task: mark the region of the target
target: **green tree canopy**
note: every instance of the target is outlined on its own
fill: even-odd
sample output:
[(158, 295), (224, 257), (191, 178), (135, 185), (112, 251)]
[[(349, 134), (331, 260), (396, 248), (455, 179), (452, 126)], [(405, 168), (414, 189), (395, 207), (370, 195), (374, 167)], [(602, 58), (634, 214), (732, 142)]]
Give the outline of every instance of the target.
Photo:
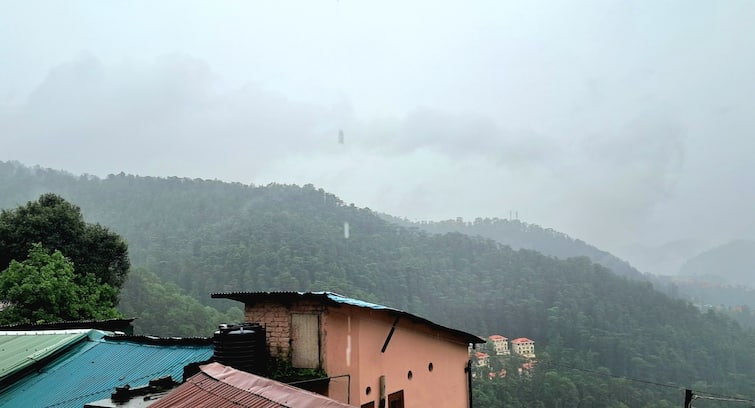
[[(56, 194), (49, 193), (43, 195), (36, 201), (32, 201), (15, 209), (0, 211), (0, 270), (8, 268), (12, 260), (23, 260), (34, 244), (39, 242), (45, 249), (58, 250), (72, 261), (75, 266), (75, 274), (83, 277), (90, 276), (102, 283), (107, 284), (117, 289), (123, 285), (130, 267), (127, 245), (121, 237), (98, 224), (89, 224), (84, 221), (80, 209)], [(117, 303), (117, 290), (109, 301)]]
[(0, 300), (8, 305), (0, 313), (0, 323), (39, 322), (111, 318), (119, 316), (111, 299), (115, 297), (115, 290), (107, 284), (101, 284), (91, 275), (75, 275), (74, 264), (57, 250), (51, 254), (39, 244), (33, 244), (28, 254), (28, 258), (22, 262), (12, 260), (8, 268), (0, 274)]

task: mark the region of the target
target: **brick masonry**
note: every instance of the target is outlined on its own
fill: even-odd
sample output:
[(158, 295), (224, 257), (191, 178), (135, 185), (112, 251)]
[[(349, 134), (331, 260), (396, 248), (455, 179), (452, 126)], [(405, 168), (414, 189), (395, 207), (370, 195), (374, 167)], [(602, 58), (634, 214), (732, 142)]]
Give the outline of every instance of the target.
[(277, 303), (260, 303), (252, 305), (245, 305), (245, 319), (247, 322), (258, 323), (265, 327), (268, 347), (271, 356), (276, 357), (287, 357), (290, 351), (291, 339), (291, 313), (307, 313), (320, 314), (327, 308), (323, 305), (316, 302), (302, 302), (291, 305), (284, 305)]

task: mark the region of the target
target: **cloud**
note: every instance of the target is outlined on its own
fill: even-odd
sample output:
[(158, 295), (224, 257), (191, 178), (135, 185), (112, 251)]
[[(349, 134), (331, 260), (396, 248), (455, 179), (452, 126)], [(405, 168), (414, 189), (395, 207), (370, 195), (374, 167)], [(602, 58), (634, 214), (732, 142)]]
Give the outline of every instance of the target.
[(174, 54), (161, 57), (152, 62), (128, 60), (116, 65), (105, 65), (94, 56), (84, 55), (53, 68), (24, 104), (4, 113), (0, 128), (15, 141), (3, 154), (7, 157), (75, 171), (93, 173), (127, 171), (212, 177), (229, 173), (202, 174), (202, 170), (241, 161), (251, 171), (280, 156), (315, 149), (332, 129), (324, 129), (322, 124), (335, 122), (334, 118), (342, 113), (314, 105), (295, 102), (250, 84), (236, 89), (224, 90), (206, 62), (186, 55)]
[[(5, 158), (82, 173), (103, 175), (123, 171), (146, 175), (173, 175), (258, 183), (273, 182), (316, 183), (363, 205), (417, 218), (504, 216), (513, 209), (544, 225), (604, 235), (619, 224), (622, 229), (652, 213), (654, 206), (672, 190), (683, 162), (684, 152), (680, 127), (663, 119), (641, 118), (570, 140), (563, 134), (547, 136), (530, 129), (507, 129), (490, 116), (426, 107), (414, 109), (401, 116), (357, 119), (348, 100), (332, 106), (296, 101), (251, 83), (240, 86), (227, 86), (204, 60), (181, 54), (168, 54), (149, 61), (130, 59), (107, 65), (91, 54), (85, 54), (53, 68), (24, 104), (1, 116), (0, 128), (16, 140), (4, 154)], [(338, 144), (338, 131), (344, 131), (344, 144)]]
[(531, 131), (503, 129), (492, 118), (477, 114), (448, 112), (437, 109), (419, 108), (409, 112), (402, 117), (374, 120), (360, 125), (364, 138), (363, 147), (380, 155), (397, 156), (410, 155), (418, 151), (428, 150), (448, 158), (459, 160), (482, 160), (505, 167), (512, 171), (518, 171), (525, 167), (547, 165), (550, 159), (558, 154), (559, 146), (551, 143), (543, 136)]

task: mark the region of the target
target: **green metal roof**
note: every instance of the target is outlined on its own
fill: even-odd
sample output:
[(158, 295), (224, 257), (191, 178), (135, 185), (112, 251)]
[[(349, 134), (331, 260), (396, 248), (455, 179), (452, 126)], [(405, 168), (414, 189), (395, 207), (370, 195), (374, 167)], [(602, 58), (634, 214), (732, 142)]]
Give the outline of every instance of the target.
[(0, 392), (0, 407), (7, 408), (47, 407), (64, 408), (80, 408), (90, 402), (109, 397), (116, 387), (128, 385), (133, 387), (145, 385), (152, 379), (168, 376), (180, 381), (183, 376), (185, 366), (192, 363), (203, 362), (211, 358), (213, 354), (212, 342), (187, 339), (167, 339), (116, 337), (105, 337), (101, 339), (91, 339), (74, 345), (63, 354), (20, 379)]
[(90, 330), (60, 330), (58, 331), (20, 331), (0, 332), (0, 384), (15, 374), (64, 350), (87, 337), (94, 331)]

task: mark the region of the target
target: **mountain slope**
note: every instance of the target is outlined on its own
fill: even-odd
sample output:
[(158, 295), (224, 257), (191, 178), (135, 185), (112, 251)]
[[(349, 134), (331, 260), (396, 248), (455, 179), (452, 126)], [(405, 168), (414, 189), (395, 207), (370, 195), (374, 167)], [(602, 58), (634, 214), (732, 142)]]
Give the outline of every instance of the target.
[(412, 222), (385, 214), (380, 214), (384, 219), (406, 227), (415, 227), (431, 233), (440, 233), (457, 232), (472, 236), (479, 236), (491, 239), (516, 249), (529, 249), (563, 259), (579, 256), (586, 256), (596, 263), (603, 265), (619, 275), (642, 280), (643, 275), (627, 262), (607, 252), (558, 231), (519, 221), (495, 218), (478, 218), (471, 222), (466, 222), (461, 219), (456, 220)]
[[(686, 302), (674, 300), (654, 290), (650, 284), (619, 277), (584, 257), (561, 260), (529, 250), (515, 250), (492, 240), (457, 233), (433, 234), (388, 223), (369, 209), (360, 209), (312, 186), (273, 185), (257, 187), (215, 181), (111, 175), (106, 178), (78, 177), (57, 171), (29, 168), (12, 163), (0, 163), (0, 207), (6, 208), (29, 199), (44, 191), (53, 191), (81, 207), (86, 220), (100, 222), (128, 239), (133, 264), (175, 284), (202, 303), (220, 306), (209, 299), (208, 292), (234, 290), (330, 290), (410, 311), (443, 324), (483, 335), (495, 333), (533, 338), (537, 343), (540, 364), (575, 384), (582, 398), (600, 401), (596, 406), (644, 405), (669, 397), (667, 392), (620, 380), (606, 380), (608, 385), (624, 390), (620, 396), (602, 393), (590, 384), (595, 378), (552, 367), (576, 367), (584, 370), (709, 389), (721, 393), (745, 393), (755, 388), (755, 356), (751, 350), (755, 335), (715, 313), (703, 313)], [(122, 299), (124, 309), (139, 312), (133, 295)], [(150, 283), (151, 275), (141, 274), (143, 282)], [(540, 401), (546, 406), (555, 406), (554, 401)], [(344, 232), (344, 223), (348, 223), (348, 239)]]
[(686, 261), (679, 270), (681, 275), (710, 279), (715, 281), (726, 282), (730, 284), (743, 285), (755, 288), (755, 241), (747, 240), (735, 240), (708, 250)]

